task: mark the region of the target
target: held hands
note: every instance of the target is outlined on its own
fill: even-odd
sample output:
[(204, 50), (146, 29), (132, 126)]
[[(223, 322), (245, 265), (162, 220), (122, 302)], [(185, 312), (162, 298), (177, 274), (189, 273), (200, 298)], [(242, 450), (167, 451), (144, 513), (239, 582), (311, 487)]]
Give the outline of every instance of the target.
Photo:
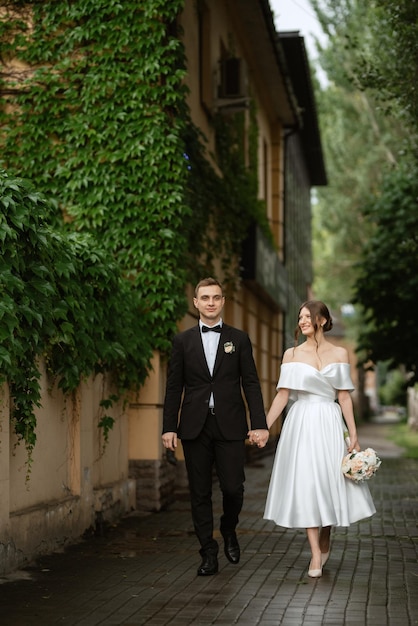
[(174, 451), (177, 447), (177, 434), (174, 432), (167, 432), (162, 435), (162, 442), (164, 447), (168, 450)]
[[(267, 443), (269, 436), (269, 431), (266, 429), (259, 429), (257, 430), (252, 430), (248, 432), (248, 436), (249, 440), (252, 445), (256, 445), (260, 448), (264, 448)], [(162, 435), (162, 442), (164, 447), (168, 450), (174, 451), (177, 447), (177, 434), (173, 432), (167, 432)]]
[(251, 445), (256, 445), (260, 448), (264, 448), (267, 443), (269, 436), (269, 430), (263, 429), (259, 429), (255, 430), (250, 430), (248, 433), (248, 437)]

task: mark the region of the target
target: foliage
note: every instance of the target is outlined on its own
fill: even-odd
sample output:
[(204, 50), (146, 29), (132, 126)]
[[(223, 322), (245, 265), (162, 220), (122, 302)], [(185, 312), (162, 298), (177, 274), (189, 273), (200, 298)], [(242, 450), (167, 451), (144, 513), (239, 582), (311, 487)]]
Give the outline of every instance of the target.
[[(183, 0), (131, 0), (121, 3), (117, 0), (68, 0), (62, 3), (48, 0), (43, 2), (8, 2), (9, 16), (0, 25), (3, 59), (12, 59), (16, 53), (25, 70), (6, 64), (0, 122), (4, 132), (0, 143), (4, 166), (11, 170), (25, 173), (43, 193), (56, 198), (75, 229), (94, 233), (102, 246), (111, 252), (142, 297), (149, 330), (156, 349), (167, 351), (176, 322), (185, 312), (184, 288), (187, 280), (195, 280), (212, 271), (214, 255), (219, 258), (231, 281), (237, 277), (236, 259), (250, 221), (261, 219), (255, 179), (257, 169), (254, 158), (248, 168), (236, 142), (228, 143), (231, 136), (238, 138), (235, 121), (219, 123), (221, 150), (213, 159), (221, 158), (221, 175), (208, 163), (204, 139), (192, 123), (186, 101), (184, 49), (176, 19), (183, 6)], [(27, 27), (28, 10), (33, 11), (32, 28)], [(242, 119), (239, 142), (245, 137)]]
[(316, 193), (317, 201), (313, 207), (313, 221), (315, 272), (315, 291), (334, 308), (338, 309), (342, 304), (351, 302), (353, 286), (356, 275), (356, 263), (361, 253), (362, 245), (369, 237), (370, 226), (361, 213), (365, 197), (378, 189), (386, 166), (386, 144), (390, 139), (390, 133), (383, 129), (379, 142), (370, 121), (367, 104), (360, 94), (346, 91), (339, 86), (332, 84), (318, 94), (319, 115), (322, 121), (322, 135), (329, 185), (325, 188), (317, 188)]
[(2, 382), (8, 381), (13, 402), (13, 425), (19, 439), (23, 439), (30, 455), (36, 441), (36, 418), (33, 408), (41, 404), (39, 360), (45, 358), (50, 376), (58, 376), (58, 385), (66, 394), (75, 389), (83, 377), (100, 372), (112, 372), (119, 391), (144, 380), (151, 355), (151, 348), (146, 331), (141, 324), (141, 303), (136, 293), (122, 277), (119, 268), (112, 258), (101, 250), (91, 236), (61, 232), (50, 225), (53, 208), (25, 182), (0, 172), (0, 231), (2, 250), (0, 265), (0, 286), (2, 294), (0, 305), (0, 374)]
[(418, 125), (418, 95), (416, 87), (418, 68), (418, 4), (409, 0), (373, 0), (371, 13), (373, 19), (370, 20), (371, 36), (367, 47), (363, 45), (359, 47), (358, 71), (359, 83), (362, 88), (372, 91), (375, 98), (387, 114), (393, 114), (414, 133), (409, 139), (416, 145)]
[(388, 167), (393, 167), (404, 147), (405, 134), (398, 122), (386, 116), (377, 103), (372, 94), (359, 88), (358, 73), (358, 52), (370, 39), (369, 17), (370, 5), (351, 0), (313, 2), (324, 30), (328, 36), (328, 46), (320, 51), (320, 62), (330, 81), (325, 85), (315, 85), (329, 185), (317, 190), (317, 202), (314, 206), (313, 217), (315, 276), (314, 290), (336, 310), (352, 299), (354, 285), (357, 273), (356, 262), (361, 254), (363, 242), (368, 240), (370, 225), (363, 217), (362, 208), (365, 198), (377, 192)]
[(365, 245), (360, 266), (360, 274), (356, 284), (356, 301), (363, 306), (365, 325), (360, 334), (360, 347), (365, 353), (365, 359), (377, 360), (390, 360), (394, 367), (402, 364), (415, 375), (411, 380), (416, 379), (418, 372), (418, 358), (416, 347), (418, 340), (418, 331), (415, 312), (418, 289), (418, 181), (416, 170), (399, 168), (386, 177), (380, 195), (371, 199), (364, 212), (368, 220), (374, 224), (373, 234)]
[(390, 369), (387, 374), (386, 379), (383, 384), (379, 380), (379, 401), (382, 406), (392, 406), (405, 407), (407, 403), (407, 380), (404, 373), (399, 369)]
[[(22, 172), (44, 193), (57, 199), (77, 230), (94, 232), (102, 247), (111, 252), (142, 297), (149, 330), (157, 348), (166, 349), (169, 344), (168, 339), (185, 309), (183, 257), (187, 246), (182, 227), (190, 212), (184, 201), (185, 180), (188, 172), (184, 162), (185, 100), (183, 49), (173, 23), (183, 3), (179, 0), (120, 3), (114, 0), (50, 2), (14, 3), (15, 16), (2, 23), (3, 54), (11, 57), (17, 48), (19, 59), (31, 70), (18, 74), (10, 94), (12, 75), (5, 86), (0, 121), (3, 128), (1, 149), (4, 164), (11, 171)], [(33, 29), (28, 29), (18, 12), (20, 6), (33, 11)]]
[[(323, 87), (316, 87), (329, 183), (328, 189), (318, 189), (318, 202), (314, 208), (314, 225), (315, 292), (337, 310), (353, 299), (360, 272), (365, 294), (367, 284), (375, 284), (376, 264), (368, 263), (372, 246), (382, 244), (376, 233), (379, 205), (370, 219), (371, 203), (386, 195), (385, 181), (398, 171), (416, 170), (415, 150), (417, 125), (414, 112), (416, 94), (417, 48), (417, 19), (411, 20), (418, 8), (405, 1), (394, 3), (389, 0), (376, 0), (366, 3), (356, 0), (312, 0), (312, 4), (328, 37), (328, 46), (320, 50), (320, 62), (330, 81)], [(393, 289), (395, 273), (391, 271), (392, 255), (381, 254), (378, 274), (382, 279), (380, 286), (386, 293)], [(416, 196), (401, 198), (399, 193), (392, 224), (399, 233), (403, 212), (397, 209), (405, 202), (415, 214)], [(403, 264), (415, 267), (416, 261), (414, 249), (407, 245), (403, 250)], [(413, 292), (415, 283), (407, 285), (408, 273), (400, 278), (404, 288)], [(397, 318), (400, 326), (414, 312), (403, 309), (402, 316)], [(365, 331), (364, 321), (360, 320), (361, 311), (357, 311), (356, 327)], [(404, 194), (414, 193), (413, 187), (401, 185)], [(382, 314), (382, 309), (376, 306), (370, 317)], [(379, 342), (379, 331), (368, 339)], [(384, 238), (383, 228), (379, 228), (380, 238)], [(357, 293), (357, 301), (361, 304), (361, 297)], [(371, 344), (366, 342), (369, 355)]]
[(403, 456), (406, 458), (411, 458), (418, 459), (418, 432), (413, 431), (406, 423), (400, 423), (391, 428), (390, 437), (394, 443), (404, 449)]

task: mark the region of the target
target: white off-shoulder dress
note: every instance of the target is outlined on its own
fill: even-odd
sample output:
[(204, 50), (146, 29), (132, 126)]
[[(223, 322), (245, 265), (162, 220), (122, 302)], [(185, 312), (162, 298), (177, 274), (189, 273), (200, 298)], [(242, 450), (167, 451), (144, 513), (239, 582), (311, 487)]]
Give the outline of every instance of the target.
[(277, 389), (286, 388), (290, 390), (290, 400), (295, 400), (285, 419), (276, 452), (263, 519), (272, 520), (278, 525), (290, 528), (303, 528), (329, 526), (348, 526), (352, 523), (371, 516), (376, 512), (367, 482), (355, 483), (344, 477), (341, 468), (342, 459), (347, 453), (344, 437), (345, 427), (340, 406), (336, 401), (337, 390), (354, 390), (348, 363), (332, 363), (319, 370), (305, 363), (293, 362), (282, 365)]

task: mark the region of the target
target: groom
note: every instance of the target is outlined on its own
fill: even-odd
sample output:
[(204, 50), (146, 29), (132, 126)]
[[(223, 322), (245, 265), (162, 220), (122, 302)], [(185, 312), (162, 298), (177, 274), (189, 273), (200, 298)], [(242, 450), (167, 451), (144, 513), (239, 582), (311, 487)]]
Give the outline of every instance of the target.
[[(214, 278), (205, 278), (197, 284), (193, 301), (200, 317), (198, 325), (174, 337), (168, 373), (163, 415), (163, 445), (168, 450), (175, 451), (178, 436), (182, 441), (190, 489), (192, 517), (196, 534), (200, 543), (201, 564), (197, 571), (197, 576), (209, 576), (218, 572), (218, 542), (213, 538), (212, 472), (215, 465), (223, 498), (223, 513), (220, 520), (220, 531), (224, 540), (224, 552), (229, 562), (237, 564), (241, 556), (236, 534), (236, 527), (243, 502), (244, 484), (245, 440), (247, 436), (261, 447), (269, 439), (262, 396), (250, 340), (246, 333), (223, 323), (221, 315), (225, 301), (222, 285)], [(248, 432), (243, 392), (249, 409), (252, 430)]]

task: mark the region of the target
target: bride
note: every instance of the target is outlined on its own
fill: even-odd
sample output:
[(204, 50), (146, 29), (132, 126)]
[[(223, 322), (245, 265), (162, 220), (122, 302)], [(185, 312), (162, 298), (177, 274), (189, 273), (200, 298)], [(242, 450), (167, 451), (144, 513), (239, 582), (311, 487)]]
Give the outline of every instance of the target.
[[(350, 392), (354, 389), (351, 379), (347, 350), (326, 340), (324, 334), (332, 328), (332, 318), (326, 305), (319, 301), (307, 301), (300, 307), (297, 327), (295, 331), (295, 347), (285, 351), (276, 396), (267, 415), (267, 424), (269, 428), (281, 414), (290, 399), (294, 401), (285, 419), (275, 457), (266, 503), (264, 518), (273, 521), (278, 525), (289, 528), (305, 528), (311, 551), (308, 575), (313, 578), (319, 578), (330, 554), (330, 535), (332, 526), (348, 526), (352, 523), (373, 515), (376, 511), (367, 483), (356, 484), (344, 478), (341, 468), (342, 459), (347, 452), (344, 441), (344, 430), (348, 429), (350, 441), (347, 451), (360, 450)], [(297, 346), (300, 334), (305, 337), (305, 341)]]

